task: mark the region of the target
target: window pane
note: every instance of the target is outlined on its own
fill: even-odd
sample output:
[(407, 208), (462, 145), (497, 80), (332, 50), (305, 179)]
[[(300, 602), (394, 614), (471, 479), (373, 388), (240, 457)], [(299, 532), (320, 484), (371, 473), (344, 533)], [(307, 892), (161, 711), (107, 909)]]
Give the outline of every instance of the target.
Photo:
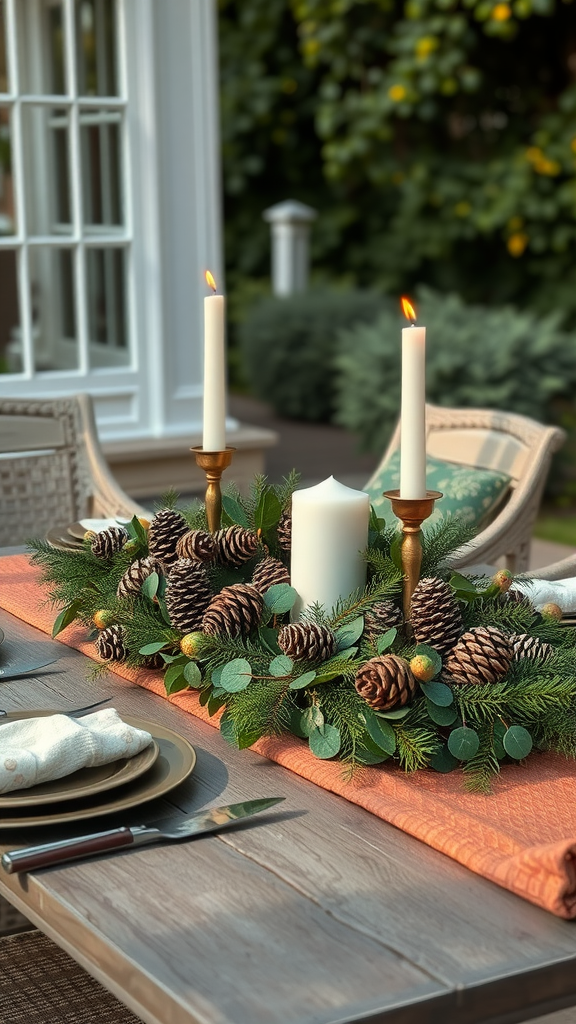
[(22, 373), (23, 365), (19, 307), (18, 298), (16, 251), (3, 249), (0, 252), (0, 373)]
[(123, 249), (111, 248), (90, 248), (86, 250), (88, 324), (90, 347), (91, 368), (123, 366), (129, 364), (127, 317), (125, 253)]
[(121, 226), (123, 221), (121, 197), (121, 136), (121, 113), (114, 111), (80, 111), (83, 202), (83, 211), (84, 221), (86, 228), (104, 226)]
[(10, 111), (9, 106), (0, 106), (0, 235), (10, 235), (16, 233), (16, 218), (14, 196), (14, 184), (12, 172), (12, 145)]
[(73, 277), (73, 263), (72, 250), (40, 246), (29, 249), (30, 267), (32, 325), (34, 356), (34, 366), (36, 370), (69, 370), (78, 368), (78, 352)]
[(59, 235), (71, 233), (70, 177), (69, 162), (69, 112), (65, 109), (50, 108), (26, 103), (22, 108), (22, 128), (25, 159), (25, 196), (27, 233), (31, 235)]
[(58, 95), (66, 93), (64, 27), (63, 6), (61, 0), (40, 0), (38, 7), (40, 18), (40, 26), (35, 25), (36, 19), (28, 4), (16, 2), (18, 50), (20, 79), (20, 91), (25, 94), (49, 94)]
[(76, 46), (78, 89), (81, 96), (117, 96), (118, 92), (116, 30), (116, 0), (76, 0)]
[(5, 93), (9, 91), (7, 67), (6, 32), (6, 5), (4, 0), (0, 0), (0, 92)]

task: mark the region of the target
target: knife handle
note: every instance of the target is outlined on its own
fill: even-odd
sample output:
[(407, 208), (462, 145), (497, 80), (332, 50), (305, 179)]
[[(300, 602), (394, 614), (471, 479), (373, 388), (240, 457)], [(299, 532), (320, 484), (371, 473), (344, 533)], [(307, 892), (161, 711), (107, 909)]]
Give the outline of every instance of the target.
[(131, 828), (120, 828), (90, 835), (14, 850), (3, 855), (1, 860), (2, 866), (8, 873), (16, 873), (45, 867), (130, 845), (135, 841)]

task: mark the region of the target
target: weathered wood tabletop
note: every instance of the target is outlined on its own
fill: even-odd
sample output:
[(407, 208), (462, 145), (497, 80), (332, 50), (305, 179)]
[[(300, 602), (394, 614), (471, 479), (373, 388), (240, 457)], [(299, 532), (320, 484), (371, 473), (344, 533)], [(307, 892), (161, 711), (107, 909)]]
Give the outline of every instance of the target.
[[(10, 710), (35, 708), (66, 709), (111, 694), (118, 710), (161, 723), (191, 740), (199, 757), (193, 775), (166, 800), (122, 817), (79, 823), (76, 832), (98, 831), (110, 823), (134, 824), (157, 818), (170, 809), (189, 812), (202, 807), (270, 795), (286, 796), (280, 808), (233, 830), (184, 843), (150, 846), (14, 877), (0, 871), (0, 891), (148, 1024), (322, 1024), (360, 1021), (387, 1024), (477, 1024), (510, 1024), (576, 1003), (576, 923), (564, 922), (499, 888), (349, 802), (320, 789), (252, 752), (232, 750), (215, 730), (158, 697), (112, 674), (90, 680), (91, 661), (2, 611), (0, 623), (6, 634), (2, 660), (56, 653), (61, 673), (0, 684), (0, 707)], [(0, 832), (1, 850), (57, 837), (44, 831)]]

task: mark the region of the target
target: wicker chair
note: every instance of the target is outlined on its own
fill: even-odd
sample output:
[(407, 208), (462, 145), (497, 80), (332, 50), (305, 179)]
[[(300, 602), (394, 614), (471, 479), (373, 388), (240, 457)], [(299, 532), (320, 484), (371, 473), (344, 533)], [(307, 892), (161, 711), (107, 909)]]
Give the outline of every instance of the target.
[[(450, 562), (455, 568), (492, 564), (504, 565), (516, 573), (525, 571), (528, 567), (531, 537), (553, 455), (562, 445), (566, 436), (561, 428), (545, 426), (524, 416), (500, 411), (476, 409), (452, 409), (428, 405), (426, 412), (427, 436), (427, 453), (436, 458), (466, 466), (498, 470), (507, 473), (512, 479), (509, 495), (504, 505), (499, 507), (494, 518), (472, 541), (455, 552)], [(391, 455), (400, 445), (400, 424), (398, 424), (381, 464), (385, 464)]]
[(145, 515), (146, 511), (124, 493), (112, 477), (100, 449), (90, 395), (78, 395), (50, 400), (0, 399), (0, 545), (16, 545), (33, 536), (42, 536), (50, 527), (72, 523), (82, 518)]

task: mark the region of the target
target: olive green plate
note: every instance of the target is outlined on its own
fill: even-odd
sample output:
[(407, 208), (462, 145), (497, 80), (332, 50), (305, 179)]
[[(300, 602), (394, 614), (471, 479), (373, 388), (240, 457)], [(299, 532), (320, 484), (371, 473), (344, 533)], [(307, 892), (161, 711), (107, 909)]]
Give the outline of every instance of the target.
[(188, 741), (171, 730), (148, 720), (122, 715), (123, 721), (132, 726), (149, 732), (160, 750), (153, 765), (138, 778), (132, 782), (115, 790), (108, 795), (104, 793), (78, 801), (71, 792), (68, 802), (58, 806), (47, 807), (39, 813), (34, 813), (32, 807), (20, 808), (7, 812), (3, 807), (0, 819), (0, 830), (4, 831), (72, 823), (113, 814), (136, 807), (164, 795), (184, 781), (193, 771), (196, 761), (195, 750)]

